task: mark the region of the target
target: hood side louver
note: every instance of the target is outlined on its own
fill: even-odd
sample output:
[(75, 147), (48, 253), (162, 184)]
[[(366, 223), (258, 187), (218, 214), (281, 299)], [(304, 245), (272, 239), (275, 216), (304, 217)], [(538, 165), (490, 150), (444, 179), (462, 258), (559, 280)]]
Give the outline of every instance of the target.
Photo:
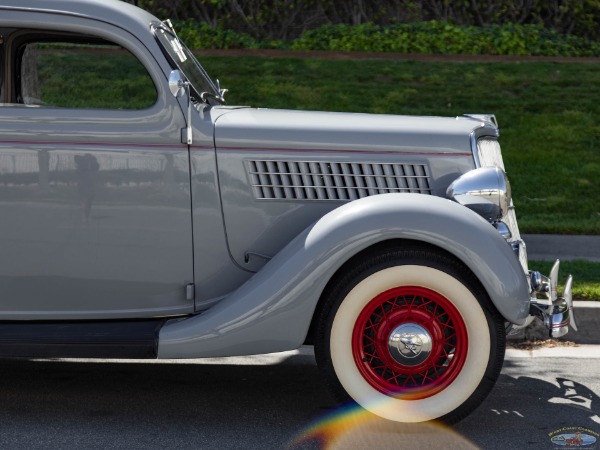
[(340, 201), (353, 200), (368, 196), (387, 193), (412, 193), (431, 194), (429, 168), (424, 164), (404, 164), (340, 162), (273, 160), (246, 160), (246, 167), (254, 194), (256, 199), (331, 200)]

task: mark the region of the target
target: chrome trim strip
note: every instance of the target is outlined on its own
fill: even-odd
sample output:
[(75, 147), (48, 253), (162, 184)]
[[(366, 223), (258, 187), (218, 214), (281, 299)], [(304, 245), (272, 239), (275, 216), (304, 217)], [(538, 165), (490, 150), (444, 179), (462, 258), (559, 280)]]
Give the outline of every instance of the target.
[(475, 134), (475, 130), (473, 130), (470, 134), (470, 139), (472, 154), (476, 168), (480, 168), (481, 164), (478, 151), (477, 142), (477, 138)]
[(446, 157), (471, 157), (472, 153), (452, 152), (434, 152), (387, 150), (363, 150), (314, 148), (271, 148), (249, 147), (227, 147), (219, 146), (215, 149), (218, 151), (233, 151), (244, 152), (248, 151), (263, 152), (296, 153), (341, 153), (346, 154), (350, 153), (363, 154), (384, 154), (408, 156)]
[[(171, 144), (137, 143), (133, 142), (129, 143), (125, 142), (108, 142), (86, 141), (73, 141), (29, 140), (0, 140), (0, 146), (9, 145), (18, 145), (63, 146), (82, 146), (105, 147), (123, 147), (146, 148), (164, 148), (187, 149), (187, 145), (183, 144)], [(199, 148), (214, 149), (211, 146), (194, 146), (194, 148)]]

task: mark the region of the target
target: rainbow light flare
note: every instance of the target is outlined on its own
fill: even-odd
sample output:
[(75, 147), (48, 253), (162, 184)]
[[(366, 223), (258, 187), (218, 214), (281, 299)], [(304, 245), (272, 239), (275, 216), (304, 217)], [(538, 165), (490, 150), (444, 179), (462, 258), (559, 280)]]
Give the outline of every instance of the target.
[(447, 426), (437, 422), (413, 423), (399, 423), (386, 420), (377, 416), (355, 404), (340, 407), (311, 424), (297, 435), (287, 447), (289, 449), (300, 449), (305, 447), (316, 448), (308, 443), (320, 442), (320, 448), (327, 450), (369, 450), (392, 449), (396, 450), (405, 448), (416, 449), (436, 449), (440, 448), (449, 449), (474, 450), (479, 448), (462, 436)]

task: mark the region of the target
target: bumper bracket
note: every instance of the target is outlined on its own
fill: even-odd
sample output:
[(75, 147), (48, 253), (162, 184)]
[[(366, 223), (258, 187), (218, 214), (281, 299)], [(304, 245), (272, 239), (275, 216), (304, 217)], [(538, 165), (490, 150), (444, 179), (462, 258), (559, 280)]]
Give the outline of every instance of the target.
[(534, 271), (529, 271), (530, 277), (531, 290), (530, 301), (530, 314), (539, 317), (547, 327), (549, 332), (549, 337), (556, 338), (566, 335), (570, 326), (573, 330), (577, 331), (572, 298), (573, 277), (570, 274), (567, 280), (562, 297), (558, 297), (557, 292), (558, 277), (560, 262), (558, 259), (552, 268), (548, 277), (542, 275), (538, 272)]

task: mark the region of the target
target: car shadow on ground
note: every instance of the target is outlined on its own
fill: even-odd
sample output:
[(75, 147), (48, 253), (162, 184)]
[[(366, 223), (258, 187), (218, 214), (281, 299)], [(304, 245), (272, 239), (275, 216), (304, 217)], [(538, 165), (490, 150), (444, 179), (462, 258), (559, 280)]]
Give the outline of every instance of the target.
[[(536, 359), (505, 360), (503, 371), (490, 395), (474, 413), (456, 426), (455, 429), (467, 436), (478, 445), (487, 448), (550, 448), (555, 447), (551, 441), (552, 436), (559, 434), (562, 428), (565, 433), (578, 429), (588, 430), (597, 435), (600, 431), (600, 397), (592, 389), (577, 380), (577, 366), (584, 361), (565, 359), (568, 367), (558, 364), (553, 370), (533, 376), (522, 375), (527, 367), (536, 367)], [(500, 440), (489, 443), (489, 432), (492, 428), (501, 431)], [(531, 369), (526, 372), (531, 374)]]
[[(376, 418), (356, 408), (337, 406), (328, 393), (310, 354), (297, 354), (264, 364), (251, 358), (232, 361), (227, 359), (180, 362), (86, 362), (79, 360), (5, 360), (0, 363), (0, 374), (3, 384), (0, 390), (2, 431), (0, 441), (2, 447), (27, 447), (31, 448), (73, 446), (92, 448), (109, 447), (160, 448), (184, 445), (202, 448), (250, 448), (347, 449), (358, 448), (521, 448), (525, 442), (531, 448), (547, 448), (551, 445), (548, 434), (562, 427), (579, 426), (598, 431), (598, 396), (588, 388), (558, 371), (549, 379), (502, 375), (488, 399), (470, 416), (452, 428), (430, 423), (419, 425), (400, 425)], [(510, 360), (505, 367), (510, 370)]]

